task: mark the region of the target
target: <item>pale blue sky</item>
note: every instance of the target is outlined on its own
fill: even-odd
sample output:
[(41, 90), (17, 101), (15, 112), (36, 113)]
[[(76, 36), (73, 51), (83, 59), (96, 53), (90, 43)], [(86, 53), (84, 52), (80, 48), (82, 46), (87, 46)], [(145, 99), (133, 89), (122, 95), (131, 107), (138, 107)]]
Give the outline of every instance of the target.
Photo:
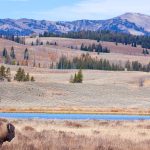
[(150, 0), (0, 0), (0, 18), (11, 18), (15, 19), (24, 18), (29, 18), (42, 20), (43, 19), (55, 21), (58, 20), (62, 21), (66, 21), (82, 19), (93, 19), (97, 20), (106, 19), (120, 15), (126, 12), (136, 12), (150, 15)]

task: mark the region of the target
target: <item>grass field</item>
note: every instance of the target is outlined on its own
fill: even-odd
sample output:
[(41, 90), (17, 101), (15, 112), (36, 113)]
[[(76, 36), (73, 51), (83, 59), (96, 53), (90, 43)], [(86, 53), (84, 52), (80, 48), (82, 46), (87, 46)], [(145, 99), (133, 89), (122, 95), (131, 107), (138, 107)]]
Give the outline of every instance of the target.
[(48, 120), (9, 120), (15, 125), (16, 129), (16, 136), (14, 140), (10, 143), (5, 143), (2, 148), (2, 150), (60, 150), (149, 150), (150, 144), (149, 140), (150, 134), (149, 130), (150, 126), (149, 127), (150, 121), (70, 121)]
[[(24, 67), (25, 71), (28, 72), (35, 77), (36, 83), (21, 83), (13, 81), (9, 83), (7, 82), (1, 82), (0, 91), (0, 105), (1, 111), (22, 111), (53, 112), (70, 112), (74, 112), (78, 113), (82, 112), (84, 113), (88, 112), (95, 113), (105, 113), (103, 112), (113, 113), (111, 112), (117, 113), (122, 112), (120, 113), (128, 112), (133, 113), (149, 114), (150, 102), (150, 94), (149, 90), (150, 86), (150, 74), (142, 72), (120, 72), (83, 70), (84, 80), (83, 84), (73, 84), (69, 83), (70, 76), (74, 74), (78, 70), (53, 70), (38, 68)], [(10, 66), (12, 71), (12, 76), (13, 76), (18, 67), (16, 66)], [(143, 87), (140, 86), (140, 81), (143, 80)]]

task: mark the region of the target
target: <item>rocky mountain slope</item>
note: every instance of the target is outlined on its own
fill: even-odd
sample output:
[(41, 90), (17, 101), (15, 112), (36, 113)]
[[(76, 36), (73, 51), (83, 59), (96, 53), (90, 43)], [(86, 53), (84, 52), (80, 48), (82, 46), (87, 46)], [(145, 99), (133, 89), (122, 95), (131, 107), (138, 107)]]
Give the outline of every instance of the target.
[(72, 31), (77, 31), (88, 30), (95, 31), (104, 30), (108, 30), (118, 32), (129, 33), (135, 35), (150, 35), (150, 16), (145, 15), (137, 13), (127, 13), (125, 14), (111, 19), (105, 20), (80, 20), (69, 22), (64, 22), (60, 21), (56, 22), (43, 20), (23, 19), (14, 20), (12, 19), (0, 19), (0, 33), (2, 34), (6, 34), (25, 35), (29, 35), (35, 33), (37, 34), (42, 33), (45, 31), (56, 33), (66, 33)]

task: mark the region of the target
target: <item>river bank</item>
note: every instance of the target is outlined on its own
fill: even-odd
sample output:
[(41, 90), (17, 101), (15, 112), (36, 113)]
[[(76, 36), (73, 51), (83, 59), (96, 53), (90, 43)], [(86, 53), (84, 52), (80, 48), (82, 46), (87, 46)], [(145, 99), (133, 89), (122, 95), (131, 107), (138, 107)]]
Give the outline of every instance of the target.
[(137, 108), (97, 108), (83, 107), (85, 108), (77, 107), (61, 107), (57, 108), (0, 108), (0, 112), (7, 113), (39, 113), (56, 114), (105, 114), (112, 115), (110, 114), (117, 115), (145, 115), (150, 116), (150, 109), (146, 108), (141, 109)]

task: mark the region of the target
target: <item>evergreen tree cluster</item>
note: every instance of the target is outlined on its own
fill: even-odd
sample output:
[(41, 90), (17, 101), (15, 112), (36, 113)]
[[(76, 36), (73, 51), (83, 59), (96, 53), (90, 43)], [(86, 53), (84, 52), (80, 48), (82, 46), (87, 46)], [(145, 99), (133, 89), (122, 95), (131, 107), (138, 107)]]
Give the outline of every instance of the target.
[(6, 68), (3, 66), (1, 66), (0, 69), (0, 81), (4, 81), (5, 79), (9, 82), (11, 82), (11, 75), (10, 68)]
[(131, 61), (133, 62), (127, 61), (125, 65), (125, 68), (129, 71), (137, 71), (150, 72), (150, 63), (149, 63), (146, 65), (144, 65), (137, 61)]
[(71, 75), (70, 82), (71, 83), (82, 83), (83, 81), (83, 74), (81, 69), (77, 72), (79, 73), (75, 73), (74, 77), (72, 76)]
[[(15, 74), (14, 80), (21, 82), (25, 82), (30, 81), (34, 82), (35, 80), (33, 76), (30, 77), (29, 73), (25, 73), (24, 69), (19, 68), (16, 73), (16, 76)], [(6, 67), (2, 65), (1, 67), (0, 65), (0, 81), (4, 81), (5, 79), (9, 82), (11, 82), (11, 78), (12, 80), (11, 76), (11, 72), (10, 68), (6, 68)]]
[(105, 31), (101, 30), (103, 31), (86, 31), (74, 32), (70, 32), (62, 34), (57, 34), (45, 32), (44, 34), (41, 34), (38, 36), (43, 37), (61, 37), (77, 39), (88, 39), (97, 40), (98, 42), (100, 41), (115, 42), (117, 46), (119, 42), (125, 45), (131, 45), (133, 47), (137, 47), (137, 45), (141, 45), (143, 49), (144, 48), (150, 49), (150, 36), (136, 36), (129, 34), (123, 33), (119, 33), (111, 31)]
[(29, 73), (25, 73), (24, 69), (20, 68), (17, 70), (16, 76), (15, 74), (14, 80), (21, 82), (24, 82), (35, 81), (34, 77), (32, 77), (34, 76), (30, 77)]
[(41, 41), (39, 41), (41, 40), (37, 38), (35, 42), (32, 41), (31, 44), (31, 46), (35, 46), (44, 45), (50, 45), (57, 46), (57, 42), (50, 42), (48, 41), (45, 43)]
[(25, 37), (17, 36), (12, 35), (14, 34), (3, 34), (5, 35), (1, 34), (0, 37), (1, 38), (13, 41), (17, 43), (19, 43), (25, 45)]
[(149, 51), (147, 49), (143, 49), (143, 52), (141, 52), (145, 55), (149, 55)]
[(94, 42), (92, 45), (87, 46), (82, 43), (81, 48), (79, 48), (83, 51), (95, 52), (100, 53), (110, 53), (110, 50), (106, 47), (101, 47), (103, 46), (99, 43), (97, 46)]
[(74, 60), (70, 60), (66, 58), (68, 57), (62, 56), (57, 64), (57, 69), (81, 69), (79, 68), (85, 69), (102, 70), (110, 70), (117, 71), (124, 70), (124, 69), (121, 65), (113, 64), (114, 63), (110, 64), (111, 63), (107, 60), (105, 59), (99, 59), (93, 58), (88, 54), (84, 54), (80, 57), (76, 57), (72, 59)]
[(83, 69), (100, 70), (117, 71), (124, 71), (126, 68), (129, 71), (137, 71), (150, 72), (150, 63), (146, 65), (144, 65), (137, 61), (131, 61), (133, 62), (127, 61), (124, 66), (123, 64), (122, 66), (121, 62), (117, 64), (111, 63), (110, 64), (109, 60), (103, 59), (92, 58), (89, 54), (84, 54), (80, 57), (76, 57), (71, 60), (66, 58), (68, 57), (62, 56), (57, 64), (57, 69), (78, 69), (82, 68)]

